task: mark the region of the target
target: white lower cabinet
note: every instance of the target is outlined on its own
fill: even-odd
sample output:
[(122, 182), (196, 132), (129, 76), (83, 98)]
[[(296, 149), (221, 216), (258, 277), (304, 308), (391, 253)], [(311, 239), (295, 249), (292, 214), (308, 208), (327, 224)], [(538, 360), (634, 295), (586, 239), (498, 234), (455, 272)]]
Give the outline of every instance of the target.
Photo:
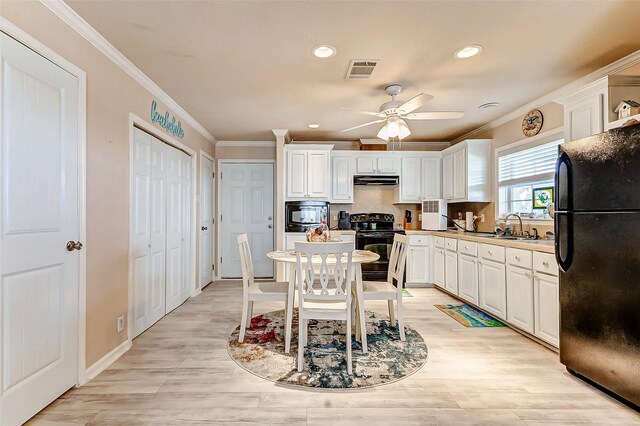
[(458, 255), (456, 251), (446, 250), (444, 255), (445, 259), (445, 289), (454, 294), (458, 295), (458, 270), (457, 266), (458, 260)]
[(533, 275), (531, 270), (510, 265), (507, 265), (506, 270), (507, 306), (507, 321), (523, 330), (532, 334), (534, 333), (534, 306)]
[(500, 319), (506, 320), (507, 316), (506, 287), (506, 271), (505, 264), (490, 260), (483, 259), (479, 261), (478, 273), (479, 283), (479, 306)]
[(407, 265), (407, 283), (428, 283), (428, 266), (427, 261), (429, 250), (429, 246), (409, 246), (408, 250)]
[(477, 258), (466, 254), (458, 253), (458, 283), (459, 295), (469, 301), (477, 305), (478, 303), (478, 277)]
[(533, 252), (534, 284), (535, 327), (535, 336), (548, 343), (557, 347), (559, 346), (559, 286), (558, 269), (555, 263), (554, 255), (550, 254)]
[(443, 288), (445, 288), (445, 250), (441, 248), (436, 247), (434, 248), (433, 263), (433, 281), (436, 286)]

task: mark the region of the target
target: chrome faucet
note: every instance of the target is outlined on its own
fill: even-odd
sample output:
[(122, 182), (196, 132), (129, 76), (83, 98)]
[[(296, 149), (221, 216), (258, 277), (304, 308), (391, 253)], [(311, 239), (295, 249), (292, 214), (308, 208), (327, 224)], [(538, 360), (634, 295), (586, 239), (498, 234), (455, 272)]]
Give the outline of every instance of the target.
[(520, 233), (524, 235), (523, 224), (522, 220), (520, 216), (514, 213), (512, 213), (505, 216), (505, 228), (508, 223), (508, 219), (512, 216), (518, 218), (520, 225)]

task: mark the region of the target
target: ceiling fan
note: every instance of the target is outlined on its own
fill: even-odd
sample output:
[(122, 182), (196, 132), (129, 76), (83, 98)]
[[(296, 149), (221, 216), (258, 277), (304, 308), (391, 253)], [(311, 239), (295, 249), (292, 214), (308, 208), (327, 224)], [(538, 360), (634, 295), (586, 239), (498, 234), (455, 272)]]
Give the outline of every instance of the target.
[(397, 138), (401, 140), (411, 134), (405, 120), (425, 120), (448, 119), (462, 118), (465, 112), (453, 111), (413, 112), (433, 98), (432, 95), (421, 93), (417, 95), (405, 102), (395, 100), (396, 96), (402, 91), (402, 86), (398, 84), (392, 84), (385, 88), (386, 93), (392, 97), (392, 100), (381, 105), (378, 112), (361, 111), (360, 113), (375, 116), (381, 118), (364, 124), (341, 130), (341, 132), (346, 132), (374, 124), (379, 123), (386, 122), (376, 136), (385, 140)]

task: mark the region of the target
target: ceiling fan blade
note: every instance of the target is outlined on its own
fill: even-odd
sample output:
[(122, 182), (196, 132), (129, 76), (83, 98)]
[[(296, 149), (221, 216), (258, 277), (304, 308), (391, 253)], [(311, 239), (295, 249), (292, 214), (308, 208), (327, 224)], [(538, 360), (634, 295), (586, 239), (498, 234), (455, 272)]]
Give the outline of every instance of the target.
[(382, 118), (386, 118), (386, 114), (379, 112), (361, 111), (357, 111), (361, 114), (369, 115), (374, 116), (380, 117)]
[(429, 101), (429, 100), (433, 99), (433, 96), (425, 93), (420, 93), (407, 101), (398, 107), (397, 110), (401, 110), (405, 114), (411, 113), (413, 111), (419, 108)]
[(377, 120), (360, 125), (345, 129), (341, 130), (341, 132), (345, 132), (353, 130), (367, 126), (373, 124), (380, 123), (386, 121), (386, 119), (379, 119), (381, 120)]
[(401, 117), (410, 120), (427, 120), (450, 119), (462, 118), (465, 112), (455, 111), (435, 111), (431, 112), (424, 112), (408, 114)]

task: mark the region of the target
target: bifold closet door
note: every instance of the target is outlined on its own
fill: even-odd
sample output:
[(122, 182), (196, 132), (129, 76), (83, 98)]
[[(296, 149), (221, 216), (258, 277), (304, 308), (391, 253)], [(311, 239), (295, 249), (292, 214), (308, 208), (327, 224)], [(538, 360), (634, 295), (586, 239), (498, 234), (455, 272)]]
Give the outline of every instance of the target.
[(134, 132), (134, 166), (132, 192), (133, 264), (133, 280), (134, 296), (133, 321), (134, 337), (140, 334), (188, 298), (191, 279), (190, 275), (191, 207), (191, 158), (184, 153), (168, 145), (143, 131), (136, 128)]

